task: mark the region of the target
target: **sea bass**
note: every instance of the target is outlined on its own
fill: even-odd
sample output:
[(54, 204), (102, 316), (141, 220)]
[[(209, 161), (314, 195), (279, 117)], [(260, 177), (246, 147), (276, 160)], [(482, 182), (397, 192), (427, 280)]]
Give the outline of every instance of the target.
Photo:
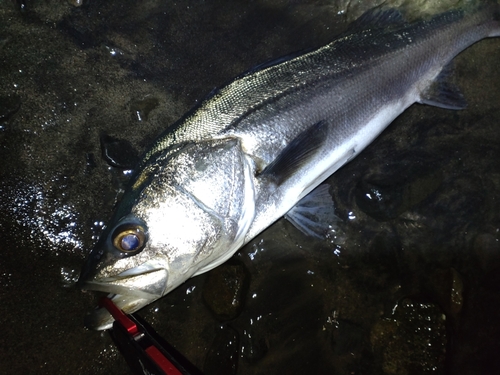
[[(301, 229), (314, 235), (323, 229), (306, 211), (314, 206), (315, 199), (307, 197), (321, 182), (357, 155), (381, 133), (397, 116), (415, 102), (451, 109), (462, 109), (467, 105), (459, 90), (448, 81), (451, 61), (457, 54), (481, 39), (500, 35), (500, 6), (491, 3), (470, 11), (452, 10), (418, 22), (408, 23), (396, 9), (378, 9), (367, 12), (351, 25), (345, 33), (329, 44), (316, 50), (263, 65), (234, 79), (231, 83), (215, 92), (163, 133), (146, 152), (113, 216), (87, 260), (79, 281), (81, 288), (114, 294), (113, 300), (125, 313), (132, 313), (170, 292), (188, 279), (217, 267), (258, 234), (287, 213)], [(86, 325), (97, 330), (111, 327), (112, 318), (104, 309), (98, 309), (87, 317)]]

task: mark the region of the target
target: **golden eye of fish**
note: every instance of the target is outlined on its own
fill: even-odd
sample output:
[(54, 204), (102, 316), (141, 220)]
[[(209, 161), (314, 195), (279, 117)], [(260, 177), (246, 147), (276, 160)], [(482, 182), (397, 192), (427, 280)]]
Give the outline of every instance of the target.
[(144, 228), (140, 226), (136, 225), (122, 225), (115, 230), (113, 234), (113, 244), (115, 248), (122, 252), (130, 254), (131, 253), (136, 253), (140, 252), (143, 248), (146, 242), (147, 238)]

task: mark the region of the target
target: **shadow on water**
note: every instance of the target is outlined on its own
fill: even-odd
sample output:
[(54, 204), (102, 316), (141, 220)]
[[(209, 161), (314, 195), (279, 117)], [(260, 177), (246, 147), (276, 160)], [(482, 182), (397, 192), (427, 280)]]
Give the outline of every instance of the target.
[[(356, 159), (329, 179), (344, 240), (340, 245), (306, 238), (287, 222), (279, 221), (247, 245), (227, 263), (205, 275), (191, 279), (174, 292), (142, 310), (140, 315), (207, 374), (299, 374), (490, 374), (500, 372), (498, 354), (500, 296), (500, 205), (496, 198), (500, 189), (499, 78), (496, 62), (500, 61), (499, 40), (481, 41), (456, 59), (457, 80), (470, 105), (466, 111), (454, 112), (414, 105)], [(95, 306), (96, 296), (76, 290), (73, 285), (84, 259), (108, 217), (130, 172), (131, 161), (152, 139), (211, 90), (258, 63), (280, 55), (326, 43), (373, 2), (317, 1), (198, 1), (168, 2), (97, 1), (51, 2), (27, 1), (0, 2), (0, 147), (0, 231), (3, 236), (0, 247), (0, 370), (6, 374), (125, 374), (129, 371), (107, 334), (83, 329), (83, 316)], [(114, 160), (111, 168), (102, 157), (101, 144), (107, 149), (106, 161)], [(123, 158), (121, 150), (134, 150)]]

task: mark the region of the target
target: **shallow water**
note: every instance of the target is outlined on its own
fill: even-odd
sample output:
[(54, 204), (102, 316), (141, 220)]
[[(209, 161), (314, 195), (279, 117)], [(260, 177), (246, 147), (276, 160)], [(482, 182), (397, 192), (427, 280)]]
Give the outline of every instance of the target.
[[(500, 59), (500, 39), (483, 41), (456, 58), (456, 79), (470, 106), (459, 112), (414, 105), (357, 158), (329, 179), (344, 240), (341, 244), (308, 239), (282, 219), (238, 252), (228, 264), (191, 280), (166, 297), (139, 312), (156, 330), (207, 374), (313, 373), (318, 374), (490, 374), (500, 372), (498, 355), (500, 288), (499, 206), (500, 174), (499, 160), (500, 78), (496, 64)], [(0, 372), (7, 374), (127, 374), (128, 368), (106, 333), (85, 331), (82, 317), (96, 305), (95, 294), (78, 291), (72, 286), (83, 262), (108, 217), (130, 172), (109, 166), (102, 158), (100, 141), (104, 135), (129, 141), (139, 153), (164, 129), (215, 87), (264, 60), (328, 42), (374, 2), (318, 1), (270, 1), (162, 2), (154, 0), (146, 2), (88, 1), (78, 8), (70, 4), (33, 1), (0, 2), (0, 80), (0, 231), (4, 237), (0, 249)]]

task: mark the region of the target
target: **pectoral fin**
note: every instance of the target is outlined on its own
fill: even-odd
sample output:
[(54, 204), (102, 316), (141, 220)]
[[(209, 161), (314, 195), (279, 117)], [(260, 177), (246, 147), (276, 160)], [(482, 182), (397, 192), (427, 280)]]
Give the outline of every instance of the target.
[(275, 159), (269, 164), (265, 168), (260, 174), (260, 176), (266, 176), (272, 178), (277, 185), (280, 185), (296, 172), (299, 168), (311, 158), (324, 142), (326, 139), (328, 124), (324, 121), (320, 121), (301, 133), (287, 145)]

